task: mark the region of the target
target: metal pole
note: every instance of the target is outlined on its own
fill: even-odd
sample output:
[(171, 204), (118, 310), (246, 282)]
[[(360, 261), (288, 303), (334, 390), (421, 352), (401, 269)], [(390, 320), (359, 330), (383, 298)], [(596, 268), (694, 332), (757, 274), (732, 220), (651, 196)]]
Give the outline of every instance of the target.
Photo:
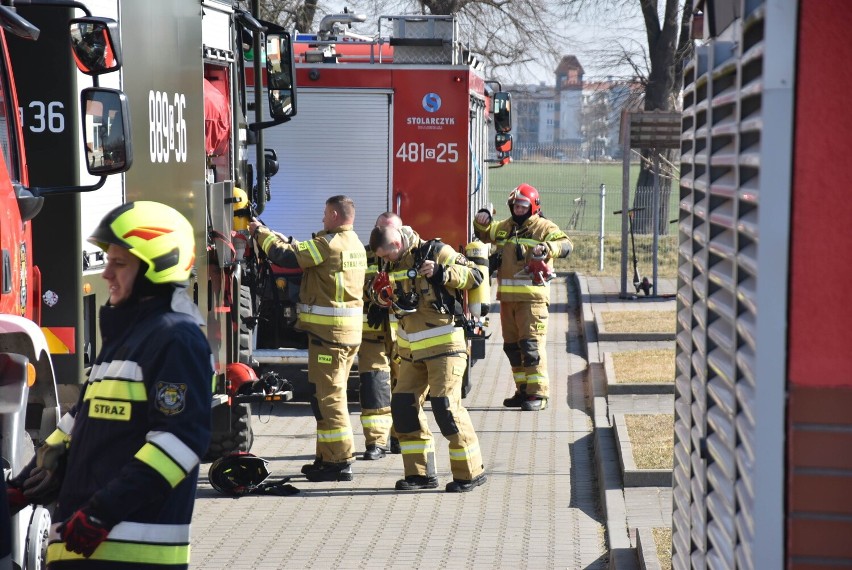
[(659, 153), (655, 148), (654, 153), (654, 184), (652, 200), (653, 215), (652, 218), (653, 227), (652, 262), (653, 271), (652, 278), (653, 296), (656, 296), (658, 292), (658, 257), (659, 231), (660, 215), (659, 217), (660, 187), (659, 167), (660, 169)]
[(627, 277), (628, 255), (628, 223), (630, 171), (630, 147), (631, 113), (625, 112), (625, 120), (621, 121), (624, 126), (622, 146), (623, 158), (622, 193), (622, 204), (621, 235), (622, 239), (621, 256), (621, 281), (620, 294), (621, 298), (627, 298)]
[(604, 248), (605, 226), (605, 201), (606, 191), (605, 184), (600, 184), (600, 224), (599, 247), (599, 271), (603, 271), (604, 267)]

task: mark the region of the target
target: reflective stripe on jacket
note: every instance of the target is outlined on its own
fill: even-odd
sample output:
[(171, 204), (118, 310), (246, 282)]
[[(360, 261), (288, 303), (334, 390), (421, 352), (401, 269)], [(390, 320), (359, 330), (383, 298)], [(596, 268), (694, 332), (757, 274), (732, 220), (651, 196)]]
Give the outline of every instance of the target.
[(498, 269), (498, 282), (497, 299), (507, 302), (530, 301), (540, 301), (549, 302), (549, 285), (534, 285), (531, 278), (524, 268), (530, 257), (531, 249), (540, 244), (544, 244), (548, 251), (548, 263), (552, 271), (553, 264), (552, 259), (556, 257), (567, 257), (574, 247), (567, 235), (552, 221), (536, 214), (527, 218), (520, 227), (510, 218), (500, 221), (492, 221), (487, 227), (474, 223), (475, 235), (485, 243), (494, 243), (502, 255), (501, 263)]
[(304, 270), (300, 289), (299, 319), (298, 328), (331, 343), (354, 346), (360, 344), (362, 329), (363, 292), (367, 262), (365, 249), (350, 225), (344, 225), (334, 230), (320, 232), (311, 240), (300, 242), (293, 240), (289, 243), (283, 240), (280, 236), (261, 226), (257, 231), (258, 241), (272, 262), (284, 266), (287, 258), (295, 257), (300, 267)]

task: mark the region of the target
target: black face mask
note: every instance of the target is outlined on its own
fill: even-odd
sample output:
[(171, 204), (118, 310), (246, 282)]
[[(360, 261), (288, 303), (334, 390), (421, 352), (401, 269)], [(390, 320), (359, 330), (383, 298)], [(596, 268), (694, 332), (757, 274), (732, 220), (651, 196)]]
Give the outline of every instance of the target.
[(523, 225), (526, 220), (529, 219), (532, 214), (532, 208), (529, 208), (525, 214), (517, 216), (513, 213), (511, 217), (514, 222), (519, 226)]
[(162, 296), (166, 297), (171, 295), (174, 289), (173, 285), (169, 283), (163, 284), (155, 284), (145, 277), (145, 274), (148, 269), (148, 264), (141, 262), (133, 286), (132, 292), (128, 299), (128, 303), (135, 303), (144, 298)]

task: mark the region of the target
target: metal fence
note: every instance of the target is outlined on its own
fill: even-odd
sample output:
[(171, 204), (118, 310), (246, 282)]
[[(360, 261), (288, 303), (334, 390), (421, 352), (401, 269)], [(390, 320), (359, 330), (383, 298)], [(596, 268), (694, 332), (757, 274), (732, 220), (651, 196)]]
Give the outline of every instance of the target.
[[(621, 160), (593, 160), (579, 158), (583, 152), (566, 152), (565, 147), (545, 146), (515, 154), (512, 164), (489, 172), (489, 191), (499, 217), (508, 216), (508, 208), (503, 200), (515, 186), (523, 182), (531, 184), (539, 190), (544, 215), (558, 224), (575, 243), (575, 251), (566, 263), (560, 262), (556, 268), (597, 275), (620, 276), (622, 267), (622, 241), (627, 240), (628, 281), (632, 283), (634, 263), (639, 274), (651, 278), (654, 264), (652, 210), (653, 187), (636, 188), (640, 167), (638, 154), (630, 164), (628, 210), (636, 208), (628, 225), (635, 228), (633, 235), (628, 231), (623, 236), (621, 215), (622, 205), (623, 165)], [(663, 168), (660, 175), (659, 216), (657, 247), (657, 272), (659, 278), (675, 278), (677, 269), (677, 220), (678, 216), (677, 173), (673, 168)]]

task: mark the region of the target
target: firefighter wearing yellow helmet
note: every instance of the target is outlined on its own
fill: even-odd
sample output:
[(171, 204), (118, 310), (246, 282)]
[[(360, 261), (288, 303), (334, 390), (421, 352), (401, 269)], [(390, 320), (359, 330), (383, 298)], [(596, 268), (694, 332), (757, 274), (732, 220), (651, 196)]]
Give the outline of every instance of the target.
[(503, 401), (505, 407), (518, 407), (525, 412), (546, 409), (549, 390), (545, 350), (549, 301), (549, 280), (553, 275), (552, 259), (568, 257), (573, 247), (567, 235), (554, 223), (542, 216), (539, 191), (529, 184), (521, 184), (510, 192), (507, 203), (511, 216), (503, 221), (493, 220), (490, 210), (481, 210), (476, 214), (473, 225), (476, 236), (484, 242), (496, 244), (499, 261), (497, 299), (501, 302), (500, 319), (505, 351), (511, 366), (516, 393)]
[(108, 253), (103, 275), (109, 286), (109, 299), (99, 312), (102, 346), (76, 404), (62, 418), (31, 464), (10, 482), (31, 503), (46, 504), (57, 500), (46, 559), (50, 568), (148, 569), (154, 561), (163, 569), (188, 568), (191, 521), (200, 460), (210, 441), (212, 357), (208, 342), (200, 327), (203, 321), (182, 286), (192, 272), (195, 247), (192, 226), (179, 212), (163, 204), (142, 201), (128, 203), (108, 213), (88, 239)]

